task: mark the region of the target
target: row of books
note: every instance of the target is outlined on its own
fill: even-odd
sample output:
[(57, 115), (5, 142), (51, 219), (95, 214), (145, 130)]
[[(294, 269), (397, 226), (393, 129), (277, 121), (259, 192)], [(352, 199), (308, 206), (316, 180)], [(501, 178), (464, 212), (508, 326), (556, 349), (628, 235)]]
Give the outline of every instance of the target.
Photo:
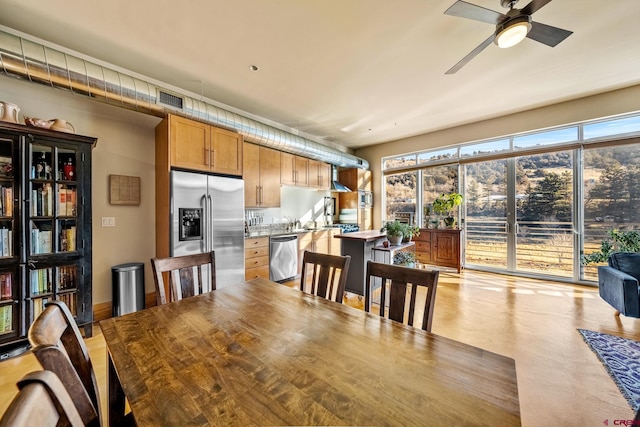
[(58, 192), (58, 216), (75, 216), (76, 214), (77, 190), (73, 188), (60, 188)]
[(36, 254), (51, 253), (53, 249), (52, 244), (52, 230), (41, 230), (37, 228), (31, 229), (31, 253)]
[(61, 230), (60, 235), (59, 247), (61, 252), (68, 251), (76, 251), (76, 226), (69, 227), (71, 228)]
[(0, 273), (0, 300), (12, 300), (13, 298), (12, 277), (12, 273)]
[(0, 334), (11, 332), (13, 331), (13, 305), (5, 305), (0, 307)]
[(32, 189), (31, 202), (31, 216), (53, 216), (53, 192), (51, 184), (45, 184), (40, 187)]
[(0, 256), (6, 257), (7, 256), (13, 256), (13, 234), (12, 230), (5, 228), (0, 228)]
[(37, 318), (42, 312), (45, 308), (45, 304), (49, 301), (49, 298), (45, 297), (41, 298), (33, 299), (33, 319)]
[(64, 302), (68, 307), (72, 315), (76, 316), (77, 314), (77, 297), (76, 299), (77, 294), (74, 292), (70, 293), (60, 294), (57, 297), (57, 299)]
[(45, 269), (39, 269), (31, 271), (30, 278), (30, 290), (32, 295), (36, 295), (50, 293), (54, 290), (52, 289), (53, 277), (53, 268), (47, 268)]
[(76, 287), (77, 279), (77, 270), (76, 266), (70, 265), (66, 266), (60, 266), (58, 269), (58, 290), (64, 290), (71, 289)]
[[(31, 199), (31, 216), (53, 216), (53, 193), (51, 184), (45, 184), (40, 187), (33, 189)], [(57, 193), (57, 216), (76, 216), (77, 190), (73, 188), (60, 188)]]
[(0, 216), (9, 217), (13, 216), (13, 187), (6, 187), (2, 186), (0, 193)]

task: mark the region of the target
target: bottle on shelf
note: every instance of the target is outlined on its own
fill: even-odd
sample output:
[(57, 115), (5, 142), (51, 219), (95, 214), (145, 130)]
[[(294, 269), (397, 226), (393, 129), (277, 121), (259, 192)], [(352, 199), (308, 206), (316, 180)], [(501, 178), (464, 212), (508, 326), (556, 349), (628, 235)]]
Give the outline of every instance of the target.
[(71, 158), (69, 158), (65, 164), (63, 166), (63, 175), (65, 180), (69, 180), (70, 181), (75, 180), (75, 167), (72, 162)]
[(35, 173), (35, 178), (40, 179), (45, 179), (50, 178), (51, 169), (46, 160), (45, 152), (42, 152), (41, 155), (36, 164)]

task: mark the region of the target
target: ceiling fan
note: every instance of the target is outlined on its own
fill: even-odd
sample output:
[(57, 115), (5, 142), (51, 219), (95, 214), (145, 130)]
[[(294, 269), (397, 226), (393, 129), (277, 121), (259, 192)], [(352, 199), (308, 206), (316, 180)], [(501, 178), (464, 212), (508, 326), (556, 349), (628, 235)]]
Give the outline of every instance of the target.
[(510, 10), (505, 14), (460, 0), (458, 0), (443, 13), (449, 15), (471, 19), (496, 25), (494, 33), (444, 74), (452, 74), (456, 72), (493, 42), (500, 47), (506, 48), (515, 45), (527, 37), (549, 46), (554, 47), (568, 37), (573, 32), (559, 28), (532, 21), (531, 15), (551, 1), (552, 0), (532, 0), (528, 5), (521, 9), (513, 8), (519, 0), (500, 0), (501, 6)]

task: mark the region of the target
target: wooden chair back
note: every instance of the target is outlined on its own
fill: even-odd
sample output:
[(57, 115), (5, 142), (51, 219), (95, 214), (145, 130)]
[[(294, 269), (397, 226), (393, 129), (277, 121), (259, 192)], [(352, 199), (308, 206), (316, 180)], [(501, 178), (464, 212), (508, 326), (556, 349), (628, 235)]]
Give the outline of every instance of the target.
[[(155, 258), (151, 259), (156, 291), (156, 301), (158, 305), (166, 304), (167, 300), (166, 296), (168, 292), (171, 298), (170, 301), (176, 301), (188, 297), (212, 291), (216, 289), (215, 253), (213, 251), (208, 253), (181, 256), (165, 258)], [(168, 283), (165, 282), (163, 273), (168, 273)]]
[(342, 304), (351, 256), (341, 256), (305, 251), (303, 256), (303, 260), (300, 285), (300, 289), (304, 292), (319, 296)]
[[(425, 297), (423, 318), (421, 328), (426, 331), (431, 331), (432, 320), (435, 302), (437, 283), (439, 275), (439, 271), (412, 268), (368, 261), (367, 267), (365, 293), (365, 311), (370, 311), (373, 287), (373, 282), (376, 277), (381, 279), (380, 296), (380, 316), (387, 317), (392, 320), (414, 326), (414, 315), (416, 311), (416, 304), (418, 293), (418, 289), (422, 288)], [(388, 304), (388, 315), (384, 314)]]
[(61, 426), (82, 427), (84, 424), (70, 396), (61, 381), (53, 372), (45, 370), (29, 373), (17, 383), (19, 392), (0, 419), (0, 427), (52, 427)]
[(98, 387), (91, 360), (79, 330), (66, 304), (61, 301), (49, 301), (42, 312), (34, 321), (28, 330), (28, 339), (33, 348), (33, 352), (44, 369), (54, 372), (62, 382), (74, 402), (76, 408), (85, 426), (102, 426)]

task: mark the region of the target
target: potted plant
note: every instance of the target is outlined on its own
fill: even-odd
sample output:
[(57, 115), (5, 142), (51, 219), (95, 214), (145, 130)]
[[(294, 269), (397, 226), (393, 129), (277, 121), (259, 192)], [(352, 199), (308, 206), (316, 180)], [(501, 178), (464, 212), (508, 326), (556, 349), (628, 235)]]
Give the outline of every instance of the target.
[(454, 193), (444, 194), (444, 193), (437, 197), (433, 203), (433, 210), (438, 214), (444, 216), (443, 220), (446, 225), (452, 229), (455, 225), (456, 221), (454, 216), (456, 207), (460, 206), (463, 200), (463, 196), (461, 194), (453, 192)]
[(392, 246), (396, 246), (400, 244), (407, 228), (407, 225), (396, 220), (395, 221), (387, 221), (380, 231), (386, 231), (387, 237), (389, 241)]
[(414, 267), (416, 262), (415, 253), (410, 251), (399, 251), (394, 254), (393, 259), (393, 264), (399, 265), (403, 265), (409, 267)]
[(614, 229), (609, 231), (609, 234), (613, 243), (609, 239), (602, 240), (601, 244), (600, 251), (581, 256), (581, 261), (583, 265), (587, 265), (595, 263), (601, 263), (606, 262), (611, 254), (615, 252), (640, 252), (640, 232), (634, 230), (630, 231), (619, 231)]
[(407, 225), (405, 233), (404, 232), (403, 242), (409, 242), (414, 236), (418, 236), (420, 233), (420, 231), (418, 227), (414, 225)]

